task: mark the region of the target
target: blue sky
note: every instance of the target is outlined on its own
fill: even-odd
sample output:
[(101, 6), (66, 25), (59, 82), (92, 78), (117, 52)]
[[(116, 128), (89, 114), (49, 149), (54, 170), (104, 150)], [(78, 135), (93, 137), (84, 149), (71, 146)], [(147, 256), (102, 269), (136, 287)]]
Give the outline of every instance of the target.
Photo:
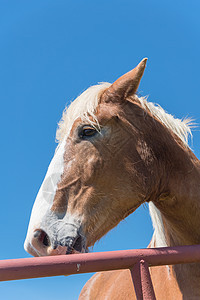
[[(158, 103), (169, 112), (178, 117), (192, 116), (199, 124), (200, 98), (199, 94), (200, 72), (200, 20), (199, 15), (200, 1), (160, 1), (156, 0), (146, 1), (121, 0), (81, 1), (24, 0), (12, 1), (0, 0), (0, 55), (1, 149), (0, 162), (1, 202), (0, 219), (1, 236), (0, 259), (30, 257), (23, 249), (23, 244), (33, 203), (55, 149), (55, 131), (65, 105), (75, 98), (89, 86), (102, 81), (112, 82), (121, 75), (134, 67), (144, 56), (149, 58), (146, 70), (139, 89), (141, 95), (149, 95), (149, 100)], [(77, 299), (82, 287), (92, 274), (74, 276), (5, 282), (1, 283), (1, 299), (9, 300), (18, 299), (41, 300), (59, 297), (68, 300)], [(147, 247), (152, 234), (152, 228), (147, 206), (139, 209), (108, 234), (94, 246), (93, 251), (105, 251)], [(199, 142), (199, 128), (195, 128), (192, 148), (197, 156), (200, 157)]]

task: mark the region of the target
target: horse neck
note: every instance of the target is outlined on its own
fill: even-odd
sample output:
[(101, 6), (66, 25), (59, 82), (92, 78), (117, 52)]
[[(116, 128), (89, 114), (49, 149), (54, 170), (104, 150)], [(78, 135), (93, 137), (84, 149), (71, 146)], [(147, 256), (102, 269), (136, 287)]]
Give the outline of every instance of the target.
[[(134, 128), (142, 128), (144, 133), (139, 135), (138, 140), (144, 141), (142, 145), (138, 145), (137, 150), (145, 166), (142, 170), (146, 170), (144, 174), (146, 179), (145, 183), (146, 191), (146, 196), (145, 201), (149, 202), (152, 201), (159, 211), (161, 215), (160, 219), (163, 224), (158, 231), (164, 231), (166, 241), (166, 245), (170, 246), (196, 244), (200, 244), (200, 179), (200, 162), (186, 144), (172, 131), (155, 118), (147, 114), (143, 119), (144, 113), (140, 106), (134, 105), (135, 116), (125, 112), (126, 117), (124, 121), (130, 129), (135, 130)], [(135, 146), (135, 141), (133, 138), (133, 150)]]
[[(200, 197), (200, 163), (191, 151), (188, 149), (183, 152), (186, 154), (179, 158), (183, 168), (179, 167), (177, 171), (171, 176), (169, 184), (170, 188), (170, 193), (162, 196), (156, 201), (153, 202), (159, 211), (163, 224), (163, 231), (166, 241), (166, 246), (191, 245), (200, 244)], [(183, 264), (173, 266), (172, 269), (178, 285), (182, 294), (184, 295), (185, 299), (200, 299), (200, 264)], [(154, 235), (154, 246), (164, 246), (159, 244), (159, 235)], [(169, 272), (169, 279), (171, 278), (170, 271)], [(156, 233), (159, 233), (158, 229)]]
[(161, 213), (163, 224), (166, 240), (168, 246), (200, 244), (200, 217), (200, 162), (191, 151), (190, 149), (186, 149), (180, 148), (181, 151), (177, 153), (179, 157), (174, 157), (174, 162), (175, 166), (170, 166), (173, 171), (168, 179), (168, 193), (162, 193), (158, 198), (154, 200), (154, 203)]
[(154, 202), (154, 203), (159, 210), (161, 214), (163, 222), (167, 244), (170, 246), (185, 245), (200, 244), (200, 217), (200, 165), (199, 161), (188, 148), (179, 158), (179, 167), (170, 178), (169, 183), (169, 192), (163, 195), (161, 194), (158, 200)]

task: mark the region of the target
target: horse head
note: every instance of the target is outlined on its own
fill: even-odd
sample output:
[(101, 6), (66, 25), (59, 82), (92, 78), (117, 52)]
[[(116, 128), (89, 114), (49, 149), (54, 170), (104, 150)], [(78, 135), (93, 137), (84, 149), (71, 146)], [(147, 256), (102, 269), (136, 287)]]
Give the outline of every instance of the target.
[(111, 229), (143, 203), (159, 193), (162, 185), (162, 190), (166, 190), (160, 179), (166, 170), (163, 166), (159, 167), (162, 157), (162, 148), (171, 141), (170, 134), (165, 128), (164, 141), (160, 144), (160, 138), (163, 126), (153, 117), (149, 111), (144, 109), (136, 93), (145, 68), (147, 58), (143, 59), (136, 68), (121, 77), (111, 85), (106, 83), (91, 87), (75, 100), (64, 113), (58, 131), (59, 144), (38, 194), (33, 208), (25, 244), (25, 249), (34, 256), (52, 255), (84, 252)]

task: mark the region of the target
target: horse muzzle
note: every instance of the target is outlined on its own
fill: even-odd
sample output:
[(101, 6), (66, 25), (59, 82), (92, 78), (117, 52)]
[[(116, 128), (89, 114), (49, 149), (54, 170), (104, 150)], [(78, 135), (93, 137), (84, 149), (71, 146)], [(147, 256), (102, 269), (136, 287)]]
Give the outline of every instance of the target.
[(63, 229), (57, 230), (53, 229), (49, 230), (38, 229), (34, 231), (29, 247), (28, 246), (26, 250), (31, 254), (39, 256), (56, 255), (62, 255), (69, 254), (82, 253), (86, 252), (85, 241), (85, 237), (81, 234), (80, 234), (78, 230), (75, 226), (71, 224), (67, 224)]

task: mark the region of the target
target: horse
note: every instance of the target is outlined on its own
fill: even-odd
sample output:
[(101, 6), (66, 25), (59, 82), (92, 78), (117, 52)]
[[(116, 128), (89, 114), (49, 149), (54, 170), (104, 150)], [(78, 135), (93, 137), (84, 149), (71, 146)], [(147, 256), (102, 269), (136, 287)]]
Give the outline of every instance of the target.
[[(146, 66), (146, 57), (134, 69), (117, 79), (113, 84), (103, 83), (90, 87), (71, 103), (69, 107), (64, 110), (62, 118), (58, 125), (57, 134), (58, 145), (34, 204), (24, 246), (26, 251), (35, 256), (61, 255), (87, 252), (89, 248), (122, 220), (132, 213), (143, 203), (148, 203), (154, 229), (153, 236), (148, 247), (158, 247), (200, 244), (200, 163), (188, 145), (188, 138), (191, 134), (191, 121), (187, 119), (180, 120), (165, 112), (163, 108), (150, 102), (144, 97), (139, 97), (137, 91)], [(184, 299), (200, 299), (200, 265), (196, 263), (181, 265), (156, 267), (150, 268), (151, 275), (157, 299), (175, 300)], [(80, 299), (100, 300), (105, 299), (135, 299), (130, 270), (121, 270), (97, 273), (87, 282), (80, 295)]]

